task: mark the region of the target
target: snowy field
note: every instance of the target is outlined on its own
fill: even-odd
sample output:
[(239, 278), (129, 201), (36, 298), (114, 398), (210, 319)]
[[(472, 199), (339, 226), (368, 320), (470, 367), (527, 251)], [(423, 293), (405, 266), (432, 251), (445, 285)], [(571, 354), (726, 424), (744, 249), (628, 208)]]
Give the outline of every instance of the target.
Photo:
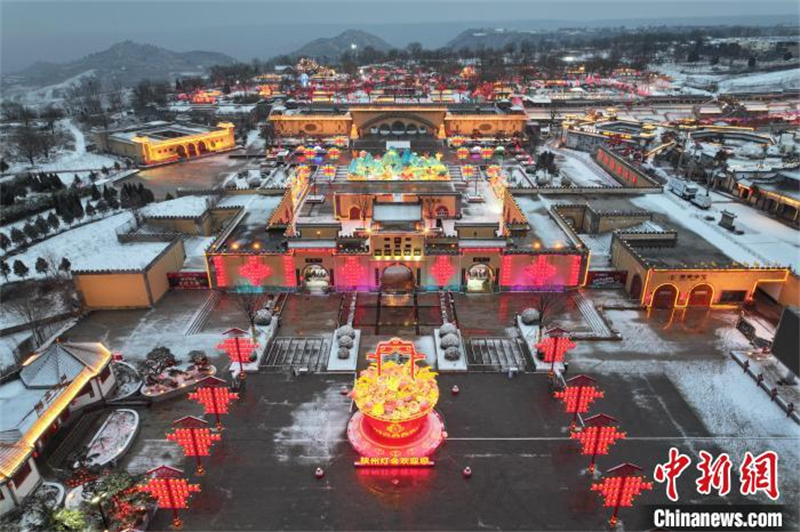
[[(52, 256), (59, 262), (65, 256), (71, 262), (72, 270), (131, 269), (141, 269), (151, 262), (169, 243), (146, 243), (122, 244), (117, 240), (115, 229), (133, 218), (131, 212), (124, 212), (62, 233), (32, 246), (23, 252), (8, 258), (8, 261), (22, 260), (30, 270), (29, 278), (43, 277), (33, 269), (38, 257)], [(13, 272), (9, 277), (10, 282), (17, 279)]]
[[(669, 192), (656, 195), (648, 195), (630, 200), (639, 207), (663, 214), (673, 221), (695, 232), (717, 247), (731, 259), (744, 263), (774, 264), (791, 267), (796, 270), (800, 256), (800, 233), (796, 230), (768, 217), (755, 209), (735, 202), (727, 197), (712, 192), (712, 206), (707, 210), (703, 210)], [(736, 235), (718, 225), (722, 209), (737, 213), (736, 227), (745, 231), (744, 235)], [(714, 221), (705, 220), (704, 216), (714, 216)]]
[(556, 163), (563, 175), (569, 179), (576, 186), (594, 186), (621, 187), (620, 183), (603, 170), (599, 165), (597, 165), (588, 153), (566, 149), (557, 149), (547, 148), (552, 150), (556, 155)]
[(58, 122), (60, 127), (67, 130), (74, 138), (74, 150), (61, 150), (48, 160), (31, 166), (28, 161), (20, 161), (11, 164), (8, 173), (16, 173), (28, 171), (41, 172), (59, 172), (59, 177), (65, 185), (71, 185), (76, 174), (82, 179), (86, 178), (91, 170), (98, 171), (104, 167), (113, 170), (114, 164), (122, 161), (109, 155), (87, 152), (86, 147), (86, 139), (84, 134), (70, 119), (65, 119)]

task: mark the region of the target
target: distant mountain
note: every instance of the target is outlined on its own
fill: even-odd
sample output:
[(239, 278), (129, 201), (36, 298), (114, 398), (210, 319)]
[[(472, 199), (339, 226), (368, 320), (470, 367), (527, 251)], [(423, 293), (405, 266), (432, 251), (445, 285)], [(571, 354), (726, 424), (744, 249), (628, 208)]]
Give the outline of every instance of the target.
[(470, 49), (468, 50), (490, 49), (499, 50), (509, 44), (516, 45), (525, 40), (532, 40), (536, 39), (537, 34), (547, 33), (542, 30), (531, 30), (527, 31), (497, 28), (472, 28), (462, 32), (446, 44), (446, 47), (455, 50)]
[(32, 87), (41, 87), (57, 84), (92, 71), (100, 79), (116, 79), (126, 86), (130, 86), (143, 79), (159, 80), (164, 79), (170, 80), (178, 75), (202, 74), (211, 65), (235, 63), (235, 59), (223, 53), (202, 51), (177, 52), (151, 45), (125, 41), (114, 45), (106, 50), (88, 55), (78, 60), (65, 63), (38, 62), (12, 75), (17, 82)]
[(379, 51), (384, 52), (391, 50), (394, 47), (379, 37), (363, 31), (350, 29), (345, 31), (334, 37), (326, 38), (319, 38), (310, 42), (290, 54), (293, 58), (302, 56), (316, 58), (326, 57), (330, 59), (334, 59), (340, 56), (346, 51), (352, 49), (362, 49), (369, 46)]

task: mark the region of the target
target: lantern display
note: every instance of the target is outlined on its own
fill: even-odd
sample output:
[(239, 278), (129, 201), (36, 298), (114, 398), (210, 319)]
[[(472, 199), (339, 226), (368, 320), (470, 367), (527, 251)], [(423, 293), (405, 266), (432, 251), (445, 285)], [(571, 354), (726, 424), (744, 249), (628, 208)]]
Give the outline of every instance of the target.
[(543, 352), (543, 358), (545, 362), (551, 362), (550, 373), (552, 375), (554, 371), (554, 366), (556, 362), (562, 362), (567, 351), (576, 347), (576, 344), (570, 340), (568, 331), (558, 328), (553, 328), (545, 333), (549, 336), (536, 345), (538, 351)]
[(618, 520), (618, 512), (621, 507), (632, 507), (636, 497), (644, 491), (653, 489), (652, 483), (647, 481), (641, 473), (643, 469), (631, 463), (624, 463), (609, 470), (601, 483), (592, 484), (591, 491), (598, 491), (604, 500), (604, 507), (613, 508), (613, 514), (609, 521), (610, 527), (615, 527)]
[(582, 454), (586, 456), (591, 456), (589, 470), (590, 474), (594, 472), (596, 456), (601, 455), (607, 455), (611, 446), (618, 440), (626, 438), (626, 433), (618, 430), (616, 426), (619, 422), (614, 418), (604, 414), (599, 414), (588, 418), (585, 422), (585, 428), (578, 430), (572, 430), (570, 438), (579, 440), (582, 446)]
[(464, 165), (461, 170), (462, 172), (462, 176), (466, 179), (472, 178), (475, 175), (476, 171), (474, 166), (468, 165)]
[(467, 159), (469, 155), (469, 150), (465, 147), (460, 147), (459, 149), (458, 147), (456, 154), (458, 159), (463, 161)]
[(323, 176), (327, 178), (333, 178), (335, 175), (336, 171), (336, 167), (333, 165), (324, 165), (321, 170)]
[(217, 349), (224, 351), (228, 354), (232, 364), (238, 362), (240, 371), (239, 374), (240, 379), (244, 379), (246, 376), (244, 369), (244, 363), (249, 363), (252, 352), (259, 347), (258, 343), (253, 341), (247, 336), (247, 332), (237, 328), (233, 328), (223, 333), (229, 337), (217, 345)]
[(220, 414), (225, 414), (229, 413), (229, 404), (234, 400), (240, 399), (238, 393), (231, 392), (226, 382), (213, 376), (209, 376), (199, 382), (196, 391), (188, 394), (189, 399), (196, 401), (204, 406), (204, 413), (215, 415), (218, 430), (222, 429)]
[(329, 149), (327, 154), (327, 158), (332, 161), (335, 161), (339, 159), (341, 155), (341, 151), (338, 147), (334, 147)]
[(481, 156), (484, 160), (488, 160), (492, 158), (494, 154), (494, 150), (490, 147), (486, 147), (481, 149)]
[(150, 478), (147, 483), (138, 487), (140, 491), (149, 493), (156, 501), (157, 507), (165, 509), (171, 509), (173, 513), (172, 525), (174, 529), (180, 529), (183, 523), (179, 516), (178, 509), (188, 509), (188, 501), (192, 493), (201, 492), (200, 486), (196, 484), (189, 484), (188, 480), (183, 477), (183, 471), (169, 466), (161, 466), (150, 471), (145, 475)]
[[(374, 353), (367, 355), (367, 359), (376, 361), (360, 374), (350, 394), (358, 409), (349, 422), (347, 430), (348, 439), (360, 456), (355, 466), (401, 467), (434, 465), (429, 456), (439, 447), (446, 437), (442, 418), (434, 409), (439, 397), (439, 391), (434, 372), (428, 366), (417, 367), (417, 361), (425, 359), (425, 355), (417, 352), (412, 342), (395, 338), (378, 344)], [(392, 360), (385, 361), (385, 357), (408, 358), (402, 363)]]
[(567, 380), (565, 389), (554, 392), (554, 397), (563, 401), (565, 408), (565, 412), (573, 414), (572, 424), (574, 425), (578, 414), (584, 413), (588, 412), (590, 406), (596, 399), (604, 397), (604, 392), (598, 389), (595, 384), (597, 382), (592, 378), (585, 375), (578, 375)]
[(221, 435), (217, 433), (213, 433), (205, 420), (192, 416), (186, 416), (175, 421), (173, 424), (176, 428), (172, 433), (167, 434), (167, 440), (177, 442), (183, 450), (186, 457), (195, 457), (197, 464), (197, 475), (204, 475), (204, 469), (202, 464), (201, 457), (206, 456), (210, 456), (210, 450), (214, 442), (221, 440)]

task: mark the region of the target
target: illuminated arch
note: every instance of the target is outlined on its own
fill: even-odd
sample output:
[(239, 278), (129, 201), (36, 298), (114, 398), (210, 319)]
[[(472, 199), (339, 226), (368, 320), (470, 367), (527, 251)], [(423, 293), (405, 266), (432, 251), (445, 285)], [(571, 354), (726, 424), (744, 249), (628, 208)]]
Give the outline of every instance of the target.
[(391, 132), (393, 122), (403, 123), (405, 131), (408, 131), (409, 126), (414, 125), (420, 133), (424, 127), (424, 131), (436, 131), (439, 127), (432, 122), (415, 114), (405, 113), (383, 113), (364, 122), (360, 129), (363, 131), (368, 131), (374, 127), (380, 128), (385, 125)]
[[(687, 307), (710, 307), (713, 303), (715, 295), (715, 290), (713, 286), (705, 281), (692, 287), (688, 293), (687, 302)], [(708, 295), (706, 295), (696, 291), (702, 287), (708, 287)]]
[[(672, 283), (663, 283), (654, 289), (651, 294), (651, 298), (649, 307), (654, 308), (672, 308), (676, 307), (680, 291), (676, 285)], [(658, 296), (662, 289), (665, 290), (675, 291), (671, 298), (673, 300), (667, 306), (666, 301), (660, 301), (660, 298), (664, 298), (666, 296)]]

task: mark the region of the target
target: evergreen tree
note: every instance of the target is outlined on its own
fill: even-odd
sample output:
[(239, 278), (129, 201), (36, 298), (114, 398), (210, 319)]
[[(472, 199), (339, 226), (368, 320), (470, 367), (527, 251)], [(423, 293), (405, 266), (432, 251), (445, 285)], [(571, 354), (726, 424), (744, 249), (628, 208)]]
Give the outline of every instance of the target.
[(53, 212), (52, 212), (48, 215), (47, 222), (48, 224), (54, 231), (58, 229), (60, 225), (60, 221), (57, 215)]
[(81, 185), (81, 181), (78, 175), (76, 174), (75, 174), (71, 187), (76, 189), (80, 187)]
[(101, 195), (100, 191), (96, 185), (93, 182), (90, 188), (90, 193), (92, 200), (96, 201), (100, 199)]
[(165, 197), (165, 201), (167, 201), (175, 199), (171, 193), (167, 193)]
[(102, 199), (96, 203), (96, 210), (100, 212), (100, 213), (104, 213), (108, 211), (109, 210), (109, 206), (107, 202)]
[(41, 235), (46, 235), (50, 230), (50, 226), (47, 221), (43, 216), (39, 215), (35, 221), (35, 225)]
[(0, 233), (0, 246), (4, 251), (8, 249), (8, 248), (11, 244), (11, 241), (8, 236), (4, 233)]
[(28, 221), (24, 224), (23, 231), (28, 238), (32, 241), (40, 236), (37, 227)]
[(71, 268), (71, 263), (68, 259), (67, 257), (63, 257), (59, 266), (59, 270), (65, 273), (69, 272)]
[(8, 277), (11, 271), (6, 261), (2, 260), (1, 262), (0, 260), (0, 273), (7, 282), (8, 278)]
[(96, 212), (95, 208), (91, 203), (87, 203), (85, 210), (85, 214), (90, 217), (94, 216)]
[(35, 267), (36, 271), (41, 274), (45, 274), (48, 270), (48, 264), (47, 262), (44, 258), (40, 257), (36, 259)]
[(15, 275), (19, 277), (24, 278), (29, 274), (29, 268), (21, 261), (17, 259), (13, 264), (13, 271)]
[(26, 236), (19, 228), (15, 227), (11, 231), (10, 235), (13, 243), (18, 246), (22, 245), (26, 240)]

